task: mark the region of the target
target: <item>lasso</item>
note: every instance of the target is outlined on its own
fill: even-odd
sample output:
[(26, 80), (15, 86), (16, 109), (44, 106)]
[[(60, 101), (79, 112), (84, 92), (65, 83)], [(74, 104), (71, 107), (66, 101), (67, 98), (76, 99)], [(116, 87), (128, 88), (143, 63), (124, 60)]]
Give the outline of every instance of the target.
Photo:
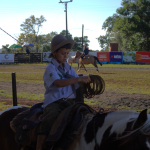
[(86, 84), (85, 85), (84, 83), (82, 88), (84, 92), (84, 97), (90, 99), (88, 98), (92, 98), (96, 95), (99, 95), (103, 93), (105, 89), (105, 83), (102, 77), (98, 75), (91, 75), (90, 78), (91, 78), (91, 82)]

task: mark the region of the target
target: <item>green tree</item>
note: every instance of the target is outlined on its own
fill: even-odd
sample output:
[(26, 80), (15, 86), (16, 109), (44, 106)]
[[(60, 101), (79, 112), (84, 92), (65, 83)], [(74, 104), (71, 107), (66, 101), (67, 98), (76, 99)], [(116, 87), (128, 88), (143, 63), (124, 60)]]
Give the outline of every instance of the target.
[(9, 49), (9, 44), (5, 44), (7, 45), (2, 45), (2, 52), (0, 53), (13, 53), (11, 49)]
[(103, 36), (100, 36), (97, 38), (100, 46), (102, 49), (102, 51), (109, 51), (109, 47), (110, 39), (108, 35), (107, 34)]
[[(66, 37), (66, 30), (63, 30), (59, 33), (62, 35)], [(68, 33), (68, 39), (73, 39), (72, 36), (72, 34), (70, 34), (69, 30)]]
[(44, 45), (43, 48), (43, 52), (50, 52), (51, 47), (49, 46), (51, 45)]
[(109, 51), (109, 43), (118, 43), (119, 47), (120, 52), (121, 51), (124, 51), (124, 48), (122, 46), (122, 37), (121, 37), (119, 32), (114, 29), (114, 27), (116, 20), (120, 17), (116, 14), (115, 13), (112, 17), (108, 17), (103, 24), (102, 29), (106, 31), (106, 35), (102, 36), (99, 36), (97, 39), (99, 44), (103, 51)]
[(117, 8), (117, 13), (121, 16), (122, 16), (117, 22), (115, 25), (115, 29), (119, 31), (120, 31), (121, 35), (123, 39), (123, 45), (127, 47), (129, 50), (134, 51), (149, 51), (150, 49), (150, 17), (149, 19), (150, 13), (150, 1), (148, 0), (138, 0), (135, 2), (131, 2), (128, 0), (123, 0), (122, 3), (122, 7), (118, 9)]
[(43, 37), (41, 43), (42, 48), (43, 46), (43, 52), (49, 52), (51, 49), (51, 41), (54, 36), (58, 34), (57, 32), (53, 32), (52, 30), (52, 32), (42, 36)]
[(34, 14), (33, 16), (32, 14), (30, 17), (25, 20), (26, 21), (22, 23), (24, 24), (19, 25), (21, 26), (20, 30), (24, 33), (20, 34), (19, 39), (22, 41), (20, 42), (24, 42), (33, 43), (35, 46), (36, 53), (37, 52), (39, 51), (40, 44), (39, 46), (39, 39), (41, 39), (37, 37), (39, 36), (39, 31), (42, 26), (42, 24), (47, 20), (44, 18), (45, 17), (41, 15), (40, 18), (35, 18)]
[(115, 11), (118, 12), (111, 17), (108, 17), (104, 23), (102, 29), (106, 30), (106, 34), (105, 36), (101, 36), (97, 38), (100, 45), (103, 49), (108, 49), (109, 42), (118, 42), (120, 51), (149, 51), (150, 49), (150, 17), (149, 19), (150, 13), (150, 1), (148, 0), (136, 0), (135, 2), (131, 2), (131, 0), (122, 0), (122, 7), (119, 8)]
[[(82, 48), (82, 37), (74, 37), (74, 39), (75, 43), (73, 49), (71, 50), (75, 51), (80, 50), (78, 51), (83, 51)], [(83, 39), (83, 45), (86, 45), (88, 48), (90, 41), (88, 40), (88, 36), (84, 36)]]

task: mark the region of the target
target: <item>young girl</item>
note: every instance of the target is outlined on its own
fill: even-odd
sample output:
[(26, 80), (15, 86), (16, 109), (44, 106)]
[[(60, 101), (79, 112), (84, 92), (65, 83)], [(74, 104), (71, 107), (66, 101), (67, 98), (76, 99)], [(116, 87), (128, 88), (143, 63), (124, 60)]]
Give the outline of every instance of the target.
[(42, 147), (47, 136), (53, 124), (57, 118), (60, 113), (66, 108), (74, 104), (75, 94), (75, 89), (77, 89), (79, 85), (78, 86), (78, 82), (89, 83), (91, 80), (89, 76), (85, 76), (79, 77), (74, 70), (66, 61), (70, 50), (73, 46), (75, 42), (71, 39), (67, 39), (62, 35), (57, 35), (52, 39), (51, 44), (51, 53), (49, 57), (53, 59), (51, 61), (48, 65), (45, 70), (45, 72), (43, 76), (45, 89), (46, 89), (44, 103), (42, 107), (43, 107), (43, 119), (41, 123), (40, 128), (39, 134), (37, 140), (37, 145), (36, 150), (42, 150)]

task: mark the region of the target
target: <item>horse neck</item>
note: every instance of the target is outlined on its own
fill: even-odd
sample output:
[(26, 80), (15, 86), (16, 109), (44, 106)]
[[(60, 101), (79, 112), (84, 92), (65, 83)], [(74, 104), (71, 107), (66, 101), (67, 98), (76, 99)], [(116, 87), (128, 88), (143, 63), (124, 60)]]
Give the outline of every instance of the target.
[(78, 51), (75, 56), (78, 58), (79, 57), (81, 57), (82, 53)]
[[(138, 113), (134, 111), (115, 111), (113, 112), (101, 114), (98, 114), (91, 119), (92, 120), (87, 121), (85, 126), (82, 132), (80, 140), (77, 144), (77, 147), (73, 150), (78, 150), (83, 149), (90, 150), (95, 148), (96, 143), (100, 146), (101, 150), (103, 150), (103, 148), (101, 148), (101, 145), (103, 145), (103, 141), (108, 140), (109, 142), (113, 140), (120, 136), (122, 136), (124, 132), (126, 129), (128, 123), (134, 123), (134, 122), (138, 117), (139, 113)], [(109, 145), (110, 144), (106, 144), (104, 147), (107, 145)], [(118, 142), (117, 140), (116, 142)], [(150, 116), (149, 117), (150, 119)], [(109, 140), (110, 138), (110, 141)]]
[[(150, 125), (150, 115), (148, 115), (148, 119), (147, 120), (143, 125), (138, 128), (133, 130), (134, 123), (135, 123), (139, 115), (139, 113), (134, 111), (117, 111), (115, 112), (109, 113), (103, 116), (103, 118), (102, 117), (98, 117), (99, 120), (103, 119), (103, 122), (103, 123), (97, 120), (96, 124), (98, 128), (97, 132), (96, 133), (96, 140), (101, 143), (98, 143), (99, 146), (100, 144), (100, 149), (103, 150), (103, 148), (106, 149), (115, 149), (117, 148), (115, 147), (120, 145), (120, 140), (126, 142), (127, 142), (127, 139), (130, 139), (131, 142), (131, 140), (136, 138), (135, 133), (138, 137), (139, 133), (145, 135), (150, 135), (150, 129), (149, 131)], [(106, 144), (110, 142), (111, 143), (110, 145)]]

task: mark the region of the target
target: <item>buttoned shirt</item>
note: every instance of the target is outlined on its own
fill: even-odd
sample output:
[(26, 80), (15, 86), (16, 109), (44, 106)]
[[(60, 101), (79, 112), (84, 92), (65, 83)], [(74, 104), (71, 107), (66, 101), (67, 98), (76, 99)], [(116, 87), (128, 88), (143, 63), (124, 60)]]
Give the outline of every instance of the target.
[[(58, 68), (59, 64), (55, 58), (52, 58), (51, 63), (48, 64), (46, 68), (43, 76), (45, 89), (46, 90), (44, 96), (44, 103), (42, 107), (44, 108), (49, 104), (62, 98), (75, 98), (72, 88), (72, 86), (70, 85), (63, 87), (57, 87), (54, 85), (54, 81), (58, 79), (65, 79), (62, 74), (57, 68)], [(75, 77), (79, 77), (78, 76), (74, 69), (66, 62), (64, 64), (64, 72), (69, 74)], [(79, 88), (78, 87), (78, 84), (75, 84), (75, 89)], [(61, 80), (60, 81), (61, 83)]]

